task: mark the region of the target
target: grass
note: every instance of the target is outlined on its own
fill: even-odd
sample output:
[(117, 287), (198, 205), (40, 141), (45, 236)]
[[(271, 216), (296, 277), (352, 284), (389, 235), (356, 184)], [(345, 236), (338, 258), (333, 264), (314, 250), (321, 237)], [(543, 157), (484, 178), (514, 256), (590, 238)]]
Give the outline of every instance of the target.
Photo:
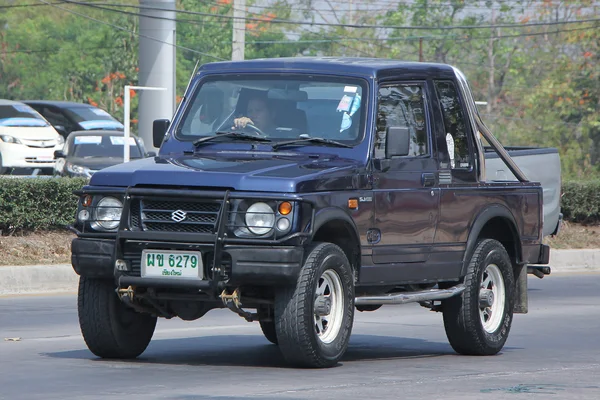
[[(71, 240), (76, 236), (72, 233), (65, 231), (56, 231), (54, 232), (41, 232), (20, 236), (0, 236), (0, 265), (27, 265), (60, 264), (70, 263), (70, 250)], [(600, 248), (600, 226), (587, 226), (573, 223), (565, 222), (560, 232), (556, 237), (546, 238), (545, 242), (555, 249), (565, 249)]]
[(70, 263), (70, 256), (71, 240), (76, 236), (72, 233), (67, 231), (57, 231), (53, 232), (44, 232), (34, 233), (23, 236), (0, 236), (0, 265), (28, 265), (59, 264)]
[(564, 222), (558, 235), (544, 239), (544, 242), (554, 249), (600, 249), (600, 225), (584, 225), (568, 222)]

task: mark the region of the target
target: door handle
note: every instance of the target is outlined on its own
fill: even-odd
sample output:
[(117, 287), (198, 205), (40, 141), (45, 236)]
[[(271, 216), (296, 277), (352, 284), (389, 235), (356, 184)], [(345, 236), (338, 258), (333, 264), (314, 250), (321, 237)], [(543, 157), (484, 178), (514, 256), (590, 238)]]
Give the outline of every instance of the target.
[(435, 184), (436, 179), (435, 178), (435, 174), (433, 173), (423, 173), (422, 176), (422, 183), (424, 187), (433, 187)]

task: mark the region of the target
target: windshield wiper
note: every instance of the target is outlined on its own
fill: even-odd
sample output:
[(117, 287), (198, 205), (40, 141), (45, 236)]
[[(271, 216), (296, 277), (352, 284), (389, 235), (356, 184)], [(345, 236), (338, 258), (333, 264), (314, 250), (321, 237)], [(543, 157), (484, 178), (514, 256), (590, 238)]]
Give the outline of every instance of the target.
[(231, 137), (237, 139), (254, 141), (267, 142), (271, 142), (270, 139), (254, 135), (251, 135), (239, 132), (233, 131), (217, 131), (215, 135), (198, 139), (193, 142), (193, 145), (196, 146), (209, 141), (224, 137)]
[(332, 140), (323, 138), (315, 137), (306, 137), (304, 138), (280, 142), (273, 145), (273, 149), (277, 149), (277, 148), (289, 145), (300, 145), (304, 142), (309, 142), (314, 144), (318, 144), (329, 145), (339, 147), (350, 148), (353, 146)]

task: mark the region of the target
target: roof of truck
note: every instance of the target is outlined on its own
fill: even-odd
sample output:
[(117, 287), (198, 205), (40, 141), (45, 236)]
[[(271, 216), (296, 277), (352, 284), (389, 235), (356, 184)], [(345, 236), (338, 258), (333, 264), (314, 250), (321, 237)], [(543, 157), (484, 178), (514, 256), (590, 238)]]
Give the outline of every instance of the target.
[(279, 70), (283, 69), (297, 71), (376, 76), (388, 71), (394, 71), (398, 73), (405, 73), (439, 77), (444, 76), (454, 76), (454, 71), (452, 66), (446, 64), (413, 62), (376, 58), (344, 57), (290, 57), (286, 58), (276, 58), (218, 62), (205, 64), (201, 67), (201, 71), (241, 71), (256, 72), (260, 70)]

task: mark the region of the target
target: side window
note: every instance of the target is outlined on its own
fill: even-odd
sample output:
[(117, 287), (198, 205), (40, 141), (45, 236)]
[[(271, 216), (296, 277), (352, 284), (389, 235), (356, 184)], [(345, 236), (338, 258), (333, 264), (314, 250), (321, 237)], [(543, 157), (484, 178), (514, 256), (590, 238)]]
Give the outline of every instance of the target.
[(72, 125), (68, 119), (58, 110), (47, 107), (43, 107), (41, 114), (54, 126), (61, 125), (65, 128), (68, 133), (73, 129)]
[(445, 130), (447, 147), (451, 168), (471, 168), (471, 159), (468, 142), (467, 129), (463, 112), (459, 99), (457, 90), (453, 82), (449, 81), (435, 81), (436, 90), (441, 106)]
[(375, 158), (385, 158), (385, 151), (387, 128), (392, 127), (403, 127), (408, 128), (411, 136), (409, 152), (409, 156), (420, 156), (429, 154), (429, 150), (427, 134), (427, 122), (425, 116), (424, 91), (422, 84), (394, 84), (380, 87), (378, 93), (377, 115), (375, 149)]

